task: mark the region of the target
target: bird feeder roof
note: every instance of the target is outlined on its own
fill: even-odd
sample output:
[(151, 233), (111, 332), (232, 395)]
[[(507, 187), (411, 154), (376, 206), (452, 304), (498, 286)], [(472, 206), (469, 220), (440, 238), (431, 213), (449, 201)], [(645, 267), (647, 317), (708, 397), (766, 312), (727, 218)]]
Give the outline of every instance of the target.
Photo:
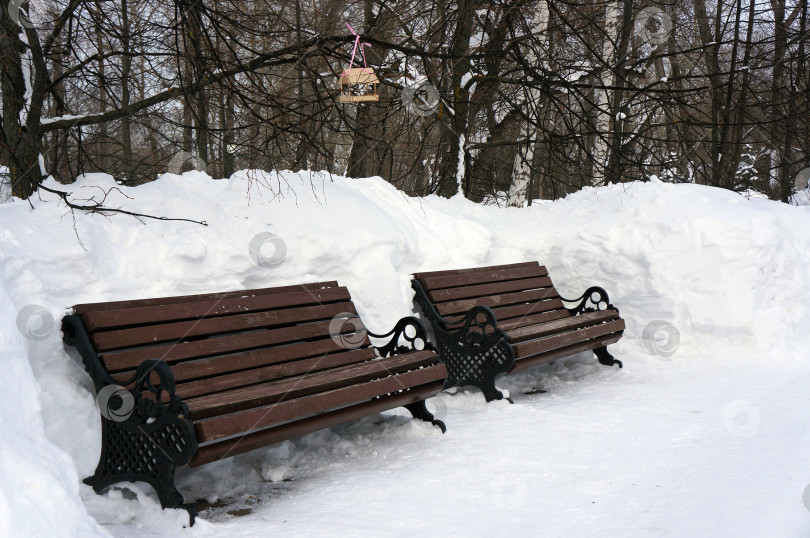
[(349, 84), (353, 85), (358, 84), (379, 84), (379, 80), (371, 68), (352, 68), (348, 69), (344, 69), (340, 76), (340, 84)]

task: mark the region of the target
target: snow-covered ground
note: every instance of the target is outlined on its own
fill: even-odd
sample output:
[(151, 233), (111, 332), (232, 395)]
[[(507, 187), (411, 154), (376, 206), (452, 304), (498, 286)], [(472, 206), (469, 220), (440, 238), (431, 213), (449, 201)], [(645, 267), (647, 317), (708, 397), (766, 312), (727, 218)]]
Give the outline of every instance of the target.
[[(476, 205), (463, 199), (409, 199), (378, 178), (350, 179), (319, 174), (241, 172), (224, 181), (193, 172), (111, 192), (104, 205), (145, 213), (206, 221), (209, 225), (71, 213), (52, 196), (0, 204), (0, 345), (5, 382), (0, 404), (0, 536), (178, 535), (259, 536), (280, 534), (393, 535), (405, 534), (587, 536), (809, 536), (810, 530), (810, 206), (790, 206), (707, 187), (650, 182), (584, 190), (559, 201), (518, 209)], [(92, 473), (98, 458), (100, 427), (89, 380), (61, 343), (58, 321), (70, 305), (85, 302), (238, 289), (335, 279), (348, 286), (369, 329), (381, 331), (412, 311), (410, 276), (413, 272), (531, 260), (545, 263), (562, 294), (571, 296), (594, 283), (605, 287), (629, 324), (624, 339), (611, 348), (626, 366), (621, 370), (602, 367), (588, 353), (498, 380), (516, 401), (486, 404), (475, 390), (441, 394), (427, 404), (449, 425), (446, 435), (398, 410), (178, 474), (186, 498), (208, 501), (197, 524), (188, 530), (185, 511), (161, 510), (150, 488), (131, 485), (99, 497), (79, 479)], [(68, 188), (81, 199), (118, 187), (109, 176), (90, 175)], [(270, 232), (285, 243), (286, 256), (257, 244)]]

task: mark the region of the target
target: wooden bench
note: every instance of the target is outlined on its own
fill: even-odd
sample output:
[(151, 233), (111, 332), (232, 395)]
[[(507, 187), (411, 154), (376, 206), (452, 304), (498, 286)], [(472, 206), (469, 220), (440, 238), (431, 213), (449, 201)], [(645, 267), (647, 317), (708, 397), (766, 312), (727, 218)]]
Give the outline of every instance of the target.
[[(121, 481), (145, 481), (155, 489), (163, 507), (187, 508), (193, 524), (196, 513), (174, 486), (174, 470), (181, 465), (197, 466), (401, 406), (406, 407), (414, 416), (446, 429), (427, 409), (423, 401), (442, 390), (447, 373), (429, 342), (418, 318), (404, 318), (386, 335), (376, 335), (364, 329), (347, 289), (332, 281), (312, 284), (190, 296), (76, 305), (62, 323), (64, 343), (77, 349), (94, 384), (102, 420), (102, 448), (96, 473), (84, 481), (98, 492)], [(388, 340), (382, 347), (372, 347), (369, 336)]]
[[(583, 351), (593, 350), (601, 364), (623, 366), (608, 352), (606, 346), (619, 340), (625, 327), (617, 309), (610, 303), (605, 289), (590, 286), (580, 298), (572, 300), (562, 298), (554, 287), (546, 269), (535, 262), (466, 269), (417, 273), (412, 281), (416, 305), (429, 321), (441, 360), (449, 371), (446, 387), (473, 385), (480, 388), (488, 401), (504, 397), (494, 384), (495, 376), (505, 372), (511, 373)], [(575, 304), (568, 309), (563, 303)]]

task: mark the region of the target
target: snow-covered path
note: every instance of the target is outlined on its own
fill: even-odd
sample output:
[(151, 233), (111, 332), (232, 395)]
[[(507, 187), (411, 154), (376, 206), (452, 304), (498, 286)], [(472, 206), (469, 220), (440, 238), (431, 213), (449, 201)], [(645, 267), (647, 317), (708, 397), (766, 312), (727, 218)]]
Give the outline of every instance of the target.
[[(810, 422), (796, 419), (810, 416), (807, 357), (742, 357), (713, 351), (702, 357), (650, 358), (638, 341), (629, 340), (614, 347), (627, 364), (623, 370), (604, 368), (585, 355), (502, 379), (499, 386), (508, 387), (516, 405), (504, 401), (485, 404), (482, 396), (473, 391), (442, 395), (429, 403), (446, 421), (450, 430), (444, 437), (430, 427), (389, 413), (382, 424), (375, 417), (277, 447), (280, 464), (295, 461), (290, 481), (273, 484), (260, 479), (262, 459), (249, 455), (236, 463), (241, 476), (230, 474), (232, 463), (224, 462), (186, 476), (185, 484), (203, 496), (211, 492), (211, 477), (228, 504), (203, 515), (216, 523), (200, 522), (190, 534), (226, 536), (317, 535), (354, 536), (388, 535), (641, 536), (810, 536), (810, 515), (801, 498), (810, 481)], [(175, 535), (177, 521), (169, 515), (151, 521), (150, 526), (107, 525), (114, 536)], [(245, 488), (245, 469), (252, 469), (252, 487)], [(249, 514), (229, 515), (247, 507)], [(104, 508), (96, 518), (105, 524)], [(541, 388), (545, 393), (523, 394)]]

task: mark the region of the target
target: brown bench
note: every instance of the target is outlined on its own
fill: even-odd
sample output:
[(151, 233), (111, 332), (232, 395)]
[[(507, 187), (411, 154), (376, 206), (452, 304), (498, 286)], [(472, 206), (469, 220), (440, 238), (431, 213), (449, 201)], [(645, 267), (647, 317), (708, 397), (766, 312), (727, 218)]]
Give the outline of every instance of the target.
[[(181, 465), (197, 466), (400, 406), (406, 407), (414, 416), (446, 429), (427, 409), (423, 401), (441, 391), (447, 372), (427, 340), (424, 328), (416, 317), (403, 318), (387, 335), (375, 335), (362, 327), (348, 290), (334, 282), (201, 295), (78, 305), (63, 320), (64, 343), (77, 349), (94, 384), (102, 420), (102, 448), (96, 473), (84, 481), (98, 492), (121, 481), (145, 481), (155, 489), (163, 507), (187, 508), (193, 524), (196, 513), (174, 486), (174, 470)], [(369, 336), (388, 340), (382, 347), (372, 347)]]
[[(582, 296), (573, 300), (563, 299), (554, 287), (546, 269), (535, 262), (466, 269), (417, 273), (412, 281), (416, 305), (429, 321), (441, 360), (448, 368), (446, 387), (473, 385), (480, 388), (488, 401), (504, 397), (494, 384), (495, 376), (505, 372), (511, 373), (583, 351), (593, 350), (601, 364), (623, 366), (608, 352), (606, 346), (619, 340), (625, 327), (617, 309), (610, 304), (607, 293), (600, 287), (589, 287)], [(576, 303), (568, 309), (563, 303)]]

